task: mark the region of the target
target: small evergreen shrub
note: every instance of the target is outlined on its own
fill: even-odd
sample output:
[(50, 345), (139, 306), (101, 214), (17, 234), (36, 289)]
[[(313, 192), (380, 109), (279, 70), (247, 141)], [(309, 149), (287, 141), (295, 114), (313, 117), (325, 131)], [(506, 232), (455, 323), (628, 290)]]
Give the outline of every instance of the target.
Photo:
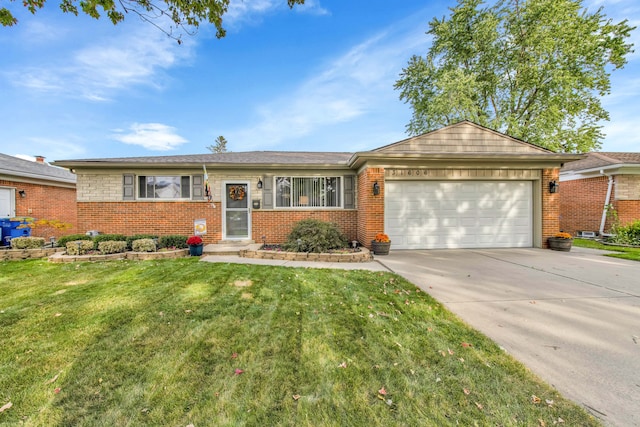
[(150, 240), (157, 239), (159, 235), (145, 234), (137, 234), (135, 235), (129, 236), (126, 238), (127, 244), (129, 250), (133, 250), (133, 243), (135, 240), (148, 239), (152, 239)]
[(90, 251), (94, 249), (94, 242), (91, 240), (81, 239), (83, 240), (79, 240), (71, 241), (66, 243), (66, 251), (67, 255), (83, 255)]
[(39, 249), (43, 247), (45, 243), (45, 239), (41, 237), (19, 237), (11, 239), (11, 249)]
[(163, 236), (160, 236), (158, 240), (158, 248), (169, 248), (184, 249), (188, 247), (186, 243), (188, 236), (180, 235), (167, 235)]
[(339, 249), (348, 247), (348, 243), (347, 239), (341, 232), (336, 224), (321, 221), (314, 219), (306, 219), (295, 224), (285, 243), (281, 246), (287, 251), (298, 252), (313, 252), (317, 253), (326, 252), (333, 249)]
[(114, 241), (102, 241), (98, 243), (98, 249), (103, 255), (119, 253), (125, 252), (127, 249), (127, 242), (124, 240)]
[(84, 234), (70, 234), (72, 235), (68, 235), (60, 237), (57, 241), (57, 245), (60, 247), (67, 247), (67, 243), (72, 241), (85, 240), (91, 240), (92, 242), (92, 237)]
[(136, 252), (156, 252), (156, 245), (153, 239), (149, 238), (143, 239), (137, 239), (132, 242), (132, 250)]
[(124, 241), (126, 244), (127, 237), (121, 234), (100, 234), (98, 235), (93, 237), (94, 245), (94, 249), (99, 249), (99, 244), (100, 242), (111, 241)]
[(612, 228), (612, 232), (616, 235), (610, 240), (616, 243), (628, 245), (640, 245), (640, 219), (627, 224), (623, 226), (616, 223)]

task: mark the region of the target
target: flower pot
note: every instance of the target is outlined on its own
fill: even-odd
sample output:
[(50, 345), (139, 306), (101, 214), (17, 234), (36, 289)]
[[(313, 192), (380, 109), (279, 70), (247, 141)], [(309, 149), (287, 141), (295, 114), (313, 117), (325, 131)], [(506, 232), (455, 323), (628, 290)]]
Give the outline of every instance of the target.
[(189, 250), (190, 256), (201, 256), (203, 252), (203, 244), (199, 244), (201, 245), (189, 245)]
[(374, 255), (388, 255), (389, 253), (391, 242), (380, 242), (372, 241), (371, 244), (371, 248)]
[(573, 239), (551, 237), (547, 239), (550, 250), (563, 251), (570, 251), (572, 244)]

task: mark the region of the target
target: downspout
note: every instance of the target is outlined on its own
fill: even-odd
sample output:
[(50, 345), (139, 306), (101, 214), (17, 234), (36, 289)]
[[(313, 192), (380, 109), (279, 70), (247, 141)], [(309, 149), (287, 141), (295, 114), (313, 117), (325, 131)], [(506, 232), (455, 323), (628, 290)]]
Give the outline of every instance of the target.
[(612, 175), (606, 175), (601, 169), (600, 173), (603, 175), (608, 176), (609, 180), (608, 181), (608, 185), (606, 197), (603, 210), (600, 227), (599, 232), (600, 236), (604, 236), (604, 230), (606, 219), (608, 207), (609, 207), (612, 190), (614, 180)]

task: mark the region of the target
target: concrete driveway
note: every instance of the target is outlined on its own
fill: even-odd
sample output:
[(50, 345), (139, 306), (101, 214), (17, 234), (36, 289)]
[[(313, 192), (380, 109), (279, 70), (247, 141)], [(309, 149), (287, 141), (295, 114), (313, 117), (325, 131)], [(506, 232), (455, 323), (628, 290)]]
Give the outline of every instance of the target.
[(403, 276), (430, 294), (468, 323), (488, 336), (564, 395), (582, 405), (607, 426), (640, 426), (640, 263), (601, 256), (602, 252), (573, 247), (571, 253), (537, 249), (391, 251), (390, 255), (375, 257), (386, 267)]

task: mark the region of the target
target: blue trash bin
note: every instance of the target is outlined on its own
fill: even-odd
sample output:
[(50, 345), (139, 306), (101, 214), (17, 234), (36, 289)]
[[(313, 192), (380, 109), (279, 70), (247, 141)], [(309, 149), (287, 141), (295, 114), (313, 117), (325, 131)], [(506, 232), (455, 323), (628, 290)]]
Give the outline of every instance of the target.
[(6, 246), (7, 242), (5, 240), (5, 236), (10, 237), (10, 227), (11, 227), (10, 223), (9, 218), (0, 218), (0, 246)]
[(10, 225), (10, 230), (9, 234), (12, 239), (18, 237), (29, 237), (31, 234), (31, 229), (28, 225), (27, 219), (17, 217), (9, 219)]

